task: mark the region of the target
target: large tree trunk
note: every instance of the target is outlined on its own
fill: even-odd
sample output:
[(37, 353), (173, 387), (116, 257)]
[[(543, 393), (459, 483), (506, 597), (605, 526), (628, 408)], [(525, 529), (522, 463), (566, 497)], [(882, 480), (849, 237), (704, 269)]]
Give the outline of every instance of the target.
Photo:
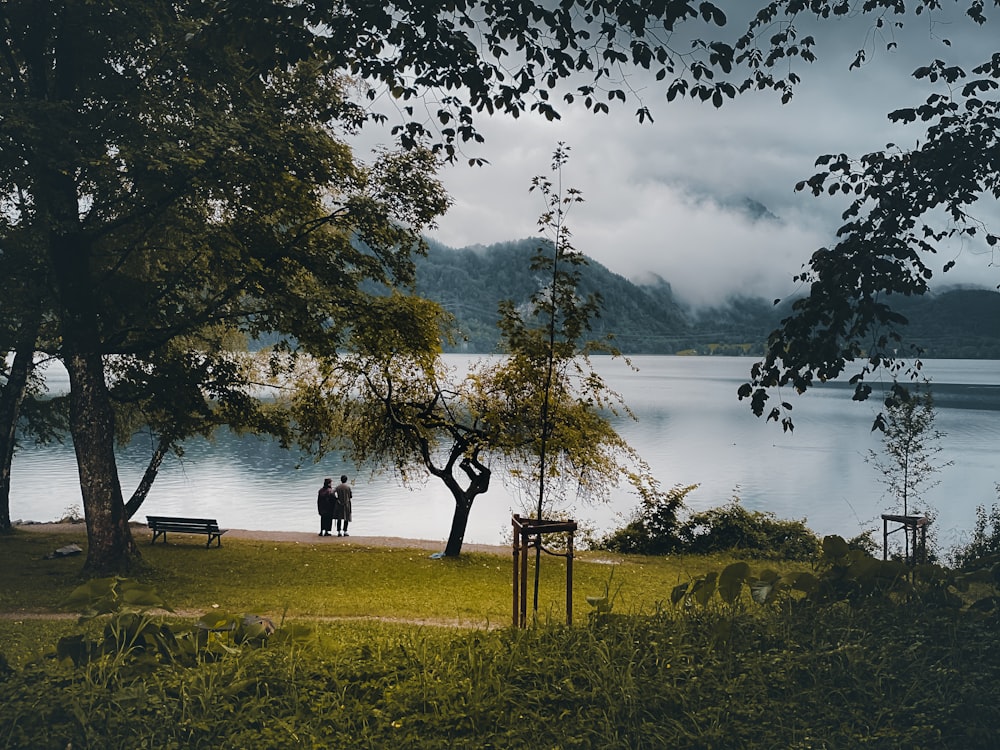
[(34, 366), (34, 333), (31, 344), (21, 346), (17, 349), (6, 384), (0, 394), (0, 532), (9, 532), (11, 528), (10, 505), (10, 492), (11, 470), (15, 444), (17, 423), (21, 404), (25, 395), (28, 379)]
[(70, 174), (50, 171), (44, 173), (43, 203), (49, 207), (51, 227), (48, 243), (50, 265), (58, 287), (61, 317), (62, 359), (69, 375), (70, 391), (70, 430), (75, 450), (88, 535), (87, 556), (83, 570), (84, 575), (99, 576), (128, 573), (141, 557), (128, 527), (115, 456), (115, 419), (104, 370), (101, 316), (98, 276), (93, 269), (93, 247), (89, 238), (80, 230), (76, 187)]
[(114, 415), (104, 375), (103, 360), (99, 354), (76, 354), (66, 355), (65, 362), (71, 385), (70, 425), (76, 454), (88, 534), (88, 545), (84, 574), (99, 576), (127, 573), (141, 557), (130, 532), (126, 517), (114, 451)]

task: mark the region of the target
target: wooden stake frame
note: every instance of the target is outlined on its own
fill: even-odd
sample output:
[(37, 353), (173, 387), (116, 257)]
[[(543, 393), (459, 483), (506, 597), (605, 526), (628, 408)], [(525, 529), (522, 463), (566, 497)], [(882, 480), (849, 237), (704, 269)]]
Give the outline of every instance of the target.
[[(883, 521), (883, 560), (887, 560), (888, 550), (888, 537), (895, 532), (903, 531), (908, 541), (912, 540), (911, 553), (907, 556), (906, 563), (915, 564), (926, 562), (926, 543), (927, 527), (931, 521), (925, 516), (897, 515), (883, 514), (881, 517)], [(902, 524), (894, 529), (889, 529), (889, 522)]]
[[(561, 521), (526, 518), (514, 513), (512, 517), (513, 537), (513, 570), (512, 627), (527, 627), (528, 549), (535, 548), (554, 556), (567, 558), (566, 579), (566, 625), (572, 625), (572, 584), (573, 580), (574, 534), (578, 527), (575, 521)], [(567, 533), (567, 551), (563, 553), (556, 553), (546, 549), (541, 543), (541, 536), (547, 533)]]

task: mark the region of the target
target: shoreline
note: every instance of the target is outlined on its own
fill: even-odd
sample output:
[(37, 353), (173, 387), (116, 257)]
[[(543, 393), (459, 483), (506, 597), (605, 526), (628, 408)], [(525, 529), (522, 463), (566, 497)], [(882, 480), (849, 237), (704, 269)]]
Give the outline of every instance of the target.
[[(317, 534), (311, 532), (240, 529), (228, 529), (222, 539), (245, 539), (259, 541), (362, 546), (374, 546), (404, 549), (419, 549), (433, 551), (444, 551), (446, 540), (415, 539), (393, 536), (383, 536), (351, 535), (347, 537), (339, 537), (335, 535), (320, 538)], [(23, 521), (14, 524), (12, 528), (34, 532), (42, 532), (59, 534), (86, 533), (86, 526), (84, 522), (45, 522)], [(511, 554), (511, 546), (465, 543), (462, 546), (462, 552), (479, 552), (493, 554)], [(130, 525), (134, 537), (139, 540), (149, 540), (151, 535), (146, 524), (132, 521)]]

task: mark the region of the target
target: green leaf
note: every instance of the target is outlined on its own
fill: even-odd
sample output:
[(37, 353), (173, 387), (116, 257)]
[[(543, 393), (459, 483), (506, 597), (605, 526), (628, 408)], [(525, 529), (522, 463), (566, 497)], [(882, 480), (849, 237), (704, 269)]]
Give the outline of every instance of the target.
[(991, 612), (997, 609), (1000, 604), (1000, 597), (994, 596), (989, 596), (976, 601), (970, 605), (970, 609), (983, 612)]
[(611, 611), (612, 607), (609, 601), (609, 596), (587, 596), (586, 601), (600, 613), (607, 613)]
[(849, 546), (843, 538), (837, 535), (831, 535), (824, 537), (822, 542), (823, 556), (829, 560), (838, 560), (846, 557), (849, 551)]
[(707, 606), (709, 600), (716, 589), (716, 582), (718, 578), (718, 574), (713, 571), (696, 580), (692, 588), (691, 594), (697, 602), (703, 606)]
[(67, 609), (72, 609), (79, 612), (91, 610), (102, 600), (111, 596), (118, 579), (111, 577), (109, 578), (98, 578), (92, 579), (76, 588), (61, 602), (60, 606)]
[(314, 637), (314, 631), (307, 626), (295, 624), (282, 627), (273, 634), (270, 640), (275, 643), (303, 643), (308, 641)]
[(123, 601), (131, 606), (145, 608), (157, 608), (169, 611), (173, 611), (163, 600), (156, 590), (151, 586), (139, 584), (133, 582), (127, 586), (123, 585), (121, 593)]
[(676, 586), (672, 589), (670, 598), (673, 605), (676, 605), (684, 599), (689, 589), (689, 583), (685, 582)]
[(59, 659), (69, 659), (77, 666), (85, 662), (87, 659), (89, 651), (88, 646), (82, 634), (74, 634), (76, 635), (67, 636), (60, 638), (57, 644), (56, 654)]
[(227, 630), (234, 630), (237, 626), (237, 618), (231, 615), (220, 612), (207, 612), (197, 621), (196, 626), (206, 630), (214, 631)]
[(740, 561), (731, 564), (725, 568), (719, 578), (718, 588), (720, 596), (726, 604), (731, 604), (738, 598), (743, 586), (743, 585), (750, 573), (750, 567), (746, 562)]
[(805, 571), (784, 575), (783, 580), (793, 589), (808, 594), (813, 593), (819, 589), (819, 579), (811, 573)]

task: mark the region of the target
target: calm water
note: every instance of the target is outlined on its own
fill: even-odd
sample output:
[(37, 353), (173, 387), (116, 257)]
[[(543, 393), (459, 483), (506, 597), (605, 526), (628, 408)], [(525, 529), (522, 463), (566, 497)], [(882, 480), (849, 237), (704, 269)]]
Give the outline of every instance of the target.
[[(639, 421), (620, 420), (616, 427), (649, 463), (663, 486), (700, 484), (687, 500), (695, 511), (724, 503), (737, 493), (747, 508), (771, 511), (783, 518), (804, 519), (817, 533), (851, 536), (875, 525), (880, 512), (897, 512), (865, 455), (880, 446), (878, 434), (869, 433), (876, 405), (853, 403), (847, 390), (832, 385), (793, 399), (796, 432), (784, 435), (776, 425), (753, 417), (734, 394), (753, 363), (751, 358), (635, 357), (636, 373), (619, 362), (600, 362), (599, 370), (635, 411)], [(445, 540), (454, 503), (437, 481), (405, 488), (392, 476), (370, 476), (370, 472), (328, 457), (318, 464), (264, 440), (224, 435), (215, 441), (191, 441), (183, 459), (168, 458), (140, 514), (212, 516), (230, 528), (313, 531), (318, 525), (314, 499), (324, 477), (348, 473), (355, 481), (353, 533), (376, 534)], [(964, 540), (973, 525), (975, 507), (998, 501), (994, 486), (1000, 476), (1000, 361), (939, 360), (925, 363), (925, 372), (933, 378), (938, 409), (936, 426), (946, 434), (938, 460), (955, 462), (938, 473), (940, 484), (924, 494), (938, 512), (937, 536), (944, 549)], [(27, 447), (16, 455), (12, 471), (11, 516), (15, 519), (53, 521), (81, 503), (72, 447), (64, 446)], [(504, 487), (497, 472), (491, 492), (475, 501), (466, 538), (469, 543), (500, 543), (519, 504), (515, 494)], [(615, 527), (636, 506), (636, 498), (623, 489), (614, 493), (610, 505), (576, 504), (574, 515), (604, 531)], [(140, 438), (119, 453), (123, 487), (127, 496), (141, 476), (152, 446)], [(462, 368), (469, 358), (454, 354), (448, 361)]]

